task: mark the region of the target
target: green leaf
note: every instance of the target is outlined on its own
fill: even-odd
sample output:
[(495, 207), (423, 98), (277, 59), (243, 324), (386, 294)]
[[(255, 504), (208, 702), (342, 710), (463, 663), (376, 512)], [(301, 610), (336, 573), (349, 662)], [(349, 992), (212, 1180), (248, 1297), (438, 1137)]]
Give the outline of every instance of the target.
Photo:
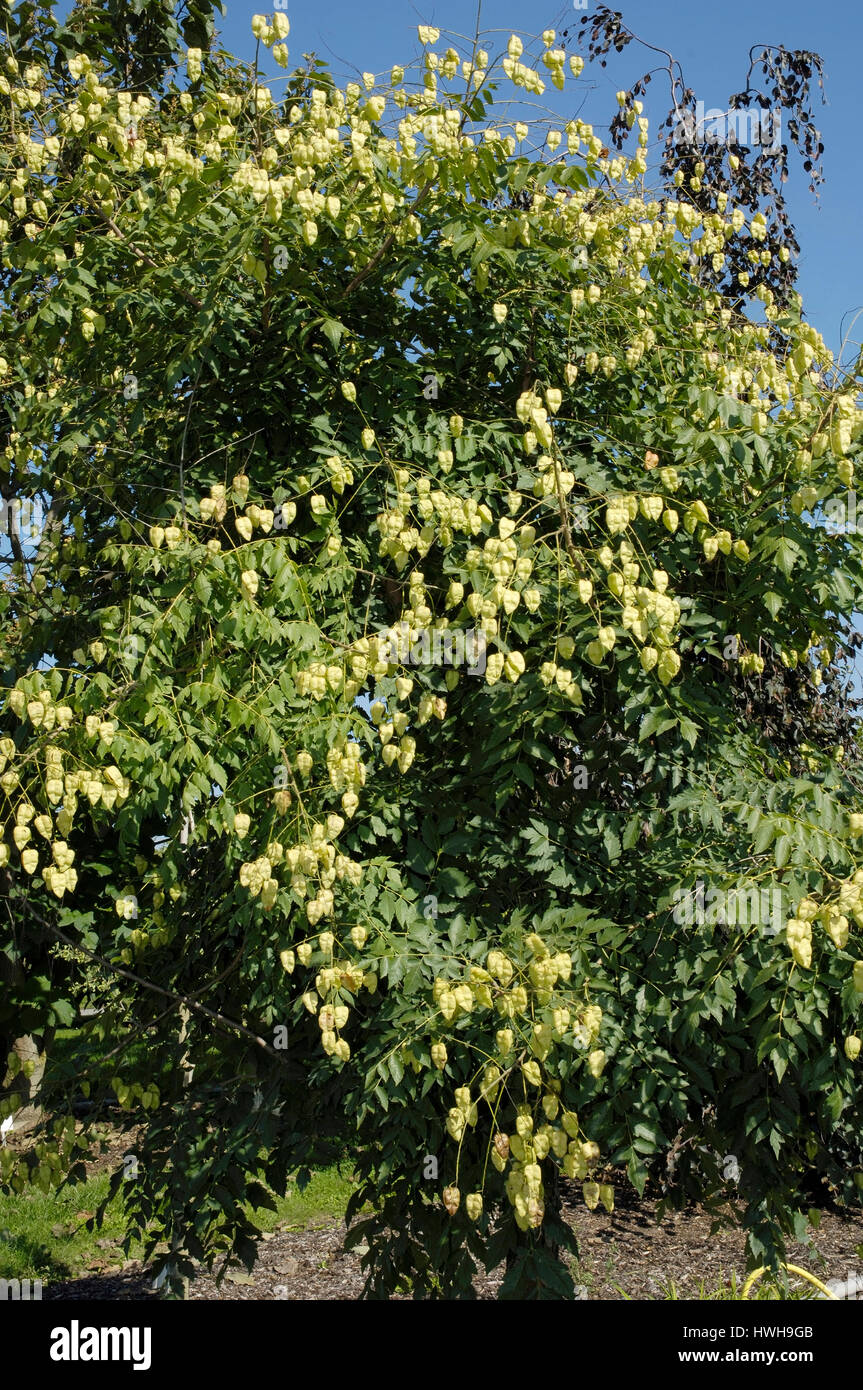
[(321, 327), (324, 334), (334, 348), (338, 348), (342, 337), (345, 331), (345, 325), (338, 320), (328, 317), (324, 317), (321, 321)]

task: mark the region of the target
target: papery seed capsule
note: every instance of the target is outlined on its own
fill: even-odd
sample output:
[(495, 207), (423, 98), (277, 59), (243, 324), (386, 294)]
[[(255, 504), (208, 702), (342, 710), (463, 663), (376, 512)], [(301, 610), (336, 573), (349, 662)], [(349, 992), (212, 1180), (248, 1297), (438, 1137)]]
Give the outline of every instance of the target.
[(600, 1199), (600, 1186), (594, 1182), (585, 1182), (582, 1189), (585, 1202), (590, 1210), (595, 1210), (599, 1203)]
[(598, 1049), (588, 1054), (588, 1067), (593, 1078), (599, 1078), (601, 1075), (606, 1063), (606, 1055), (603, 1049)]
[(443, 1202), (446, 1209), (451, 1216), (455, 1214), (458, 1209), (460, 1202), (460, 1193), (458, 1188), (454, 1186), (449, 1186), (444, 1189), (443, 1196)]

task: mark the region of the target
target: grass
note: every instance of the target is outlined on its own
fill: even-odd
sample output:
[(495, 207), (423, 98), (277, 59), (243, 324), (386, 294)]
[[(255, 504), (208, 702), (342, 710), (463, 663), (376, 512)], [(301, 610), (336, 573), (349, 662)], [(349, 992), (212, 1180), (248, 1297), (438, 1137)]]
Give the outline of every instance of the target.
[[(85, 1223), (108, 1193), (109, 1175), (102, 1174), (84, 1183), (46, 1194), (36, 1190), (0, 1196), (0, 1278), (67, 1278), (80, 1271), (84, 1264), (103, 1253), (95, 1243), (98, 1238), (122, 1240), (124, 1232), (120, 1202), (111, 1204), (102, 1231), (87, 1232)], [(121, 1254), (117, 1257), (121, 1263), (125, 1256)]]
[(262, 1210), (258, 1212), (258, 1223), (263, 1230), (274, 1229), (278, 1224), (288, 1229), (305, 1227), (313, 1220), (325, 1218), (329, 1221), (342, 1219), (353, 1185), (351, 1179), (337, 1166), (314, 1171), (311, 1182), (301, 1194), (294, 1183), (290, 1183), (286, 1197), (277, 1199), (277, 1212)]
[[(110, 1266), (116, 1268), (128, 1258), (142, 1258), (141, 1244), (133, 1242), (128, 1254), (121, 1248), (126, 1230), (121, 1193), (108, 1206), (102, 1227), (87, 1231), (87, 1222), (108, 1195), (109, 1173), (100, 1171), (88, 1180), (46, 1194), (34, 1189), (18, 1194), (0, 1192), (0, 1278), (63, 1280)], [(301, 1193), (295, 1181), (289, 1182), (284, 1196), (275, 1198), (277, 1210), (259, 1209), (255, 1214), (256, 1223), (264, 1233), (280, 1228), (301, 1229), (315, 1222), (327, 1224), (342, 1218), (353, 1187), (346, 1162), (313, 1171), (310, 1184)], [(95, 1019), (74, 1027), (57, 1029), (46, 1067), (46, 1087), (67, 1087), (81, 1072), (82, 1058), (87, 1056), (88, 1036)]]
[[(785, 1290), (766, 1276), (755, 1285), (748, 1295), (748, 1301), (808, 1301), (820, 1297), (814, 1289), (791, 1275), (792, 1284)], [(695, 1297), (699, 1301), (741, 1301), (744, 1280), (739, 1280), (734, 1271), (726, 1282), (721, 1270), (716, 1288), (709, 1288), (702, 1279)], [(692, 1299), (692, 1295), (680, 1293), (671, 1279), (663, 1290), (664, 1301), (677, 1301), (683, 1299)]]
[[(68, 1279), (87, 1271), (91, 1262), (116, 1266), (128, 1257), (120, 1247), (125, 1231), (121, 1197), (117, 1197), (108, 1208), (102, 1229), (86, 1230), (86, 1224), (108, 1192), (109, 1176), (105, 1173), (47, 1195), (35, 1190), (18, 1195), (0, 1195), (0, 1278), (40, 1278), (44, 1281)], [(342, 1217), (353, 1186), (349, 1178), (336, 1166), (314, 1172), (311, 1181), (302, 1193), (292, 1181), (284, 1197), (276, 1198), (277, 1211), (259, 1209), (256, 1222), (264, 1232), (278, 1228), (301, 1229), (315, 1221), (335, 1221)], [(129, 1258), (140, 1258), (140, 1248), (131, 1247)]]

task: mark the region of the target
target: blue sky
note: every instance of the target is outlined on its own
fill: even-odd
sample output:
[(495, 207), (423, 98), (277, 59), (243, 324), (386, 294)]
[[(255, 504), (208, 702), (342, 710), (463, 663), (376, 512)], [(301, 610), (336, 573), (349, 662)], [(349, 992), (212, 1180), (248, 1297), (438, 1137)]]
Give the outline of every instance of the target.
[[(810, 110), (823, 138), (825, 181), (816, 200), (807, 190), (808, 179), (795, 156), (785, 194), (802, 249), (799, 284), (807, 315), (836, 353), (846, 336), (845, 362), (863, 338), (863, 262), (860, 255), (860, 225), (863, 218), (858, 104), (860, 55), (863, 50), (863, 12), (850, 4), (815, 3), (811, 0), (726, 0), (722, 5), (684, 4), (679, 0), (612, 0), (627, 26), (648, 43), (671, 52), (682, 66), (685, 80), (706, 108), (726, 106), (729, 95), (744, 88), (750, 46), (772, 45), (814, 51), (824, 59), (826, 105), (816, 87)], [(350, 80), (366, 69), (384, 76), (395, 62), (407, 64), (421, 55), (416, 24), (424, 23), (472, 37), (477, 20), (476, 0), (375, 0), (371, 6), (340, 0), (281, 0), (291, 21), (289, 70), (310, 50), (327, 60), (338, 80)], [(606, 69), (590, 63), (577, 81), (568, 77), (564, 94), (557, 94), (549, 83), (540, 103), (560, 121), (576, 114), (594, 123), (599, 134), (615, 108), (614, 93), (666, 59), (634, 43), (620, 55), (612, 53)], [(520, 5), (511, 0), (482, 0), (480, 27), (490, 52), (503, 48), (510, 33), (538, 34), (545, 28), (568, 29), (573, 41), (581, 19), (596, 7), (576, 11), (571, 0), (541, 0), (535, 5)], [(256, 48), (250, 25), (255, 12), (272, 13), (276, 0), (226, 0), (227, 14), (218, 20), (223, 45), (242, 59), (251, 59)], [(668, 82), (659, 71), (650, 86), (645, 111), (655, 133), (669, 108)], [(265, 72), (277, 94), (285, 73), (265, 54)], [(657, 160), (654, 146), (648, 180)]]
[[(647, 43), (670, 52), (680, 63), (685, 81), (706, 108), (726, 108), (729, 96), (745, 88), (750, 49), (771, 46), (819, 53), (825, 70), (823, 94), (815, 80), (808, 109), (824, 143), (824, 180), (815, 198), (808, 190), (808, 178), (794, 150), (785, 195), (801, 249), (798, 284), (807, 316), (841, 360), (850, 364), (863, 337), (863, 267), (860, 252), (861, 193), (858, 102), (860, 54), (863, 49), (863, 11), (850, 4), (815, 3), (811, 0), (727, 0), (721, 5), (683, 3), (679, 0), (611, 0), (610, 8), (621, 10), (624, 24)], [(406, 65), (423, 53), (415, 30), (419, 23), (435, 25), (445, 40), (448, 31), (472, 37), (478, 25), (476, 0), (377, 0), (371, 7), (339, 0), (278, 0), (291, 22), (289, 71), (308, 51), (326, 59), (336, 79), (348, 80), (367, 70), (383, 76), (395, 62)], [(563, 95), (548, 84), (540, 102), (560, 119), (578, 116), (593, 123), (599, 135), (616, 108), (615, 93), (668, 59), (633, 42), (622, 54), (610, 53), (606, 69), (589, 62), (579, 80), (568, 77)], [(505, 45), (510, 32), (537, 36), (544, 28), (569, 29), (568, 52), (575, 51), (581, 18), (596, 6), (576, 9), (572, 0), (541, 0), (535, 5), (516, 4), (513, 0), (482, 0), (479, 27), (492, 54)], [(219, 26), (225, 48), (248, 60), (254, 55), (251, 15), (271, 12), (276, 0), (257, 5), (226, 0), (227, 12)], [(644, 112), (655, 135), (671, 106), (667, 76), (659, 70), (648, 89)], [(269, 58), (265, 70), (277, 93), (282, 72)], [(863, 693), (863, 671), (859, 657), (855, 664), (857, 693)], [(652, 146), (647, 183), (656, 168), (659, 148)], [(757, 68), (751, 83), (758, 87), (762, 72)], [(513, 90), (504, 82), (499, 98)]]
[[(863, 314), (855, 325), (854, 312), (863, 307), (863, 265), (860, 254), (861, 193), (858, 106), (860, 53), (863, 49), (863, 11), (853, 6), (792, 0), (727, 0), (721, 5), (681, 4), (679, 0), (613, 0), (629, 28), (651, 45), (670, 50), (682, 65), (684, 77), (706, 108), (725, 107), (730, 94), (743, 89), (750, 47), (769, 44), (818, 52), (824, 60), (826, 105), (820, 105), (820, 93), (810, 108), (826, 147), (824, 161), (826, 180), (817, 203), (807, 189), (808, 179), (795, 159), (786, 193), (802, 250), (799, 286), (808, 316), (836, 352), (845, 333), (858, 343), (863, 339)], [(455, 0), (384, 0), (368, 5), (339, 0), (288, 0), (290, 68), (311, 50), (327, 60), (336, 76), (348, 80), (364, 69), (383, 74), (396, 62), (406, 64), (421, 53), (416, 32), (418, 22), (472, 36), (476, 26), (476, 5)], [(560, 116), (577, 115), (594, 122), (599, 133), (615, 107), (614, 94), (664, 58), (633, 44), (622, 55), (611, 54), (607, 69), (589, 63), (579, 81), (567, 80), (565, 93), (558, 95), (549, 84), (541, 100)], [(526, 6), (509, 0), (483, 0), (480, 27), (505, 43), (510, 31), (535, 35), (547, 27), (574, 32), (585, 12), (555, 0)], [(253, 57), (252, 14), (273, 12), (274, 0), (227, 0), (227, 14), (219, 23), (224, 46), (244, 59)], [(644, 111), (656, 131), (669, 109), (668, 83), (657, 73)], [(281, 73), (269, 59), (266, 73)]]

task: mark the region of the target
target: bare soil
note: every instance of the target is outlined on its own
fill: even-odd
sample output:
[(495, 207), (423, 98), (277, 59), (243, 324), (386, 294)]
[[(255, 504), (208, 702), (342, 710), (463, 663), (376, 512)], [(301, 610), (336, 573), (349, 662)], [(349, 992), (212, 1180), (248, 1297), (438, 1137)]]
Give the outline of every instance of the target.
[[(680, 1299), (697, 1299), (701, 1290), (710, 1294), (736, 1274), (738, 1290), (745, 1276), (745, 1235), (741, 1229), (727, 1228), (713, 1234), (713, 1216), (694, 1205), (656, 1220), (658, 1197), (639, 1197), (621, 1176), (608, 1172), (605, 1179), (617, 1178), (615, 1211), (588, 1210), (576, 1185), (562, 1180), (564, 1215), (574, 1230), (580, 1255), (572, 1270), (579, 1298), (589, 1300), (662, 1300), (672, 1285)], [(190, 1286), (191, 1300), (295, 1300), (304, 1301), (359, 1300), (365, 1278), (360, 1267), (360, 1251), (344, 1252), (345, 1223), (328, 1218), (299, 1224), (284, 1221), (261, 1239), (257, 1261), (251, 1273), (230, 1273), (220, 1286), (205, 1270)], [(99, 1254), (89, 1261), (88, 1272), (66, 1281), (43, 1281), (43, 1300), (144, 1301), (158, 1297), (150, 1270), (141, 1261), (125, 1259), (120, 1242), (106, 1237), (95, 1242)], [(863, 1281), (863, 1209), (849, 1213), (827, 1203), (820, 1210), (820, 1225), (811, 1231), (809, 1245), (789, 1245), (787, 1258), (824, 1282), (856, 1276)], [(134, 1132), (108, 1128), (104, 1150), (87, 1165), (88, 1176), (116, 1166), (134, 1138)], [(495, 1299), (504, 1274), (503, 1267), (489, 1274), (478, 1271), (474, 1286), (479, 1299)]]
[[(564, 1212), (576, 1232), (580, 1255), (574, 1273), (580, 1298), (591, 1300), (658, 1300), (673, 1281), (679, 1299), (697, 1298), (702, 1285), (710, 1292), (736, 1272), (739, 1287), (745, 1272), (744, 1234), (737, 1229), (711, 1234), (712, 1217), (696, 1206), (655, 1220), (657, 1202), (623, 1190), (613, 1214), (589, 1211), (571, 1187), (566, 1193)], [(214, 1277), (204, 1273), (191, 1284), (189, 1297), (194, 1300), (355, 1300), (361, 1298), (363, 1283), (359, 1253), (343, 1251), (344, 1223), (329, 1221), (292, 1229), (286, 1223), (261, 1241), (258, 1260), (251, 1274), (233, 1275), (217, 1287)], [(824, 1282), (854, 1273), (863, 1276), (863, 1212), (849, 1215), (836, 1210), (824, 1210), (810, 1247), (789, 1246), (789, 1261), (802, 1266)], [(106, 1248), (104, 1269), (69, 1281), (45, 1284), (43, 1299), (143, 1301), (154, 1297), (152, 1277), (141, 1263), (110, 1264), (112, 1253)], [(504, 1275), (503, 1268), (490, 1275), (479, 1273), (475, 1285), (479, 1298), (493, 1300)]]

